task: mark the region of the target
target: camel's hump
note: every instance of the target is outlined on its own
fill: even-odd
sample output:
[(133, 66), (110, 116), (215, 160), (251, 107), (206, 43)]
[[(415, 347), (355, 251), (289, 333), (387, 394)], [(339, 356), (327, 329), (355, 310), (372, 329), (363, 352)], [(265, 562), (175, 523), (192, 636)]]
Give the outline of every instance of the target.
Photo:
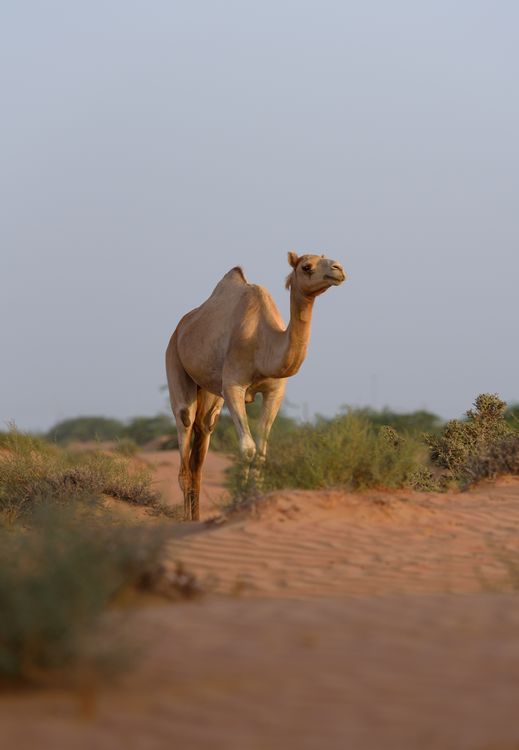
[(247, 281), (241, 267), (237, 266), (229, 271), (222, 277), (213, 290), (210, 298), (224, 294), (232, 293), (231, 290), (235, 292), (243, 290), (246, 287), (250, 286)]
[(245, 285), (250, 286), (247, 280), (241, 267), (237, 266), (229, 271), (223, 276), (214, 289), (213, 293), (218, 291), (224, 288), (229, 286), (227, 285), (242, 287)]
[(235, 280), (239, 280), (245, 283), (248, 283), (243, 271), (243, 269), (239, 266), (235, 266), (224, 276), (222, 280), (228, 278)]

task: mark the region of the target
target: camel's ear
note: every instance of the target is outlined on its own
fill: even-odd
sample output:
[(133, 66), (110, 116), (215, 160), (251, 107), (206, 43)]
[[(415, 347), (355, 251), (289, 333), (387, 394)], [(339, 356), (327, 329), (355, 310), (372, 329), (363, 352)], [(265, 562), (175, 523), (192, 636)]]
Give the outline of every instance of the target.
[(289, 251), (288, 254), (288, 261), (290, 265), (294, 268), (296, 267), (299, 259), (297, 253), (293, 251)]

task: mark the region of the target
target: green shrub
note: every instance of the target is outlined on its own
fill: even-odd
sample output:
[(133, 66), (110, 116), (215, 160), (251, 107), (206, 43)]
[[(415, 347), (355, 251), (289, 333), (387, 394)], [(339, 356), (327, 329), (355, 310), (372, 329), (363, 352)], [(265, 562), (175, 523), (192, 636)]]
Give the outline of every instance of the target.
[(474, 470), (469, 468), (469, 464), (473, 466), (486, 455), (499, 453), (501, 445), (505, 445), (508, 438), (513, 432), (505, 419), (506, 404), (495, 394), (479, 394), (474, 403), (474, 408), (466, 413), (466, 421), (452, 420), (447, 423), (440, 435), (430, 435), (426, 436), (433, 462), (440, 467), (447, 470), (449, 475), (462, 482), (466, 482), (472, 475)]
[[(305, 424), (288, 433), (272, 437), (264, 472), (263, 485), (265, 490), (294, 487), (308, 489), (341, 486), (356, 490), (372, 487), (399, 487), (412, 485), (415, 477), (425, 465), (425, 450), (416, 440), (399, 435), (391, 426), (378, 429), (355, 413), (351, 412), (330, 421), (323, 421), (315, 425)], [(240, 484), (240, 467), (237, 462), (230, 476), (230, 485), (237, 495), (243, 490)]]

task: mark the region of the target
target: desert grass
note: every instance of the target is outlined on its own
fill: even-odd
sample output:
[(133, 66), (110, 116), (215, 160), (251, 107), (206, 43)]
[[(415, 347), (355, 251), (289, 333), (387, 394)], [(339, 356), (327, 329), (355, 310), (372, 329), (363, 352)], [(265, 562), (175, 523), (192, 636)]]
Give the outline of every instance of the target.
[(81, 498), (99, 498), (106, 495), (159, 512), (162, 508), (159, 496), (152, 486), (151, 472), (146, 469), (134, 469), (127, 457), (120, 455), (112, 456), (96, 451), (85, 453), (72, 453), (44, 441), (11, 429), (3, 438), (0, 453), (0, 516), (14, 520), (20, 515), (29, 512), (43, 500), (53, 500), (66, 504)]

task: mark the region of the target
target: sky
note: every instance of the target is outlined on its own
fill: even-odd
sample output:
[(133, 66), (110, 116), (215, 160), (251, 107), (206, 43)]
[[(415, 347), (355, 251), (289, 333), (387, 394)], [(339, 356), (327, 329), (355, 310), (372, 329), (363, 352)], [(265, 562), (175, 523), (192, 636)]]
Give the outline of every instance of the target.
[(166, 411), (164, 349), (180, 317), (206, 299), (225, 271), (241, 264), (249, 281), (268, 287), (286, 320), (289, 308), (285, 282), (288, 250), (324, 254), (342, 262), (350, 278), (317, 300), (308, 355), (298, 375), (288, 380), (288, 415), (334, 414), (343, 404), (411, 410), (425, 407), (447, 418), (462, 415), (479, 392), (497, 392), (508, 401), (519, 400), (517, 325), (519, 265), (519, 100), (517, 94), (519, 5), (511, 0), (391, 0), (184, 0), (88, 0), (7, 0), (0, 5), (0, 215), (0, 424), (13, 419), (21, 429), (44, 430), (60, 419), (89, 414), (126, 418)]

